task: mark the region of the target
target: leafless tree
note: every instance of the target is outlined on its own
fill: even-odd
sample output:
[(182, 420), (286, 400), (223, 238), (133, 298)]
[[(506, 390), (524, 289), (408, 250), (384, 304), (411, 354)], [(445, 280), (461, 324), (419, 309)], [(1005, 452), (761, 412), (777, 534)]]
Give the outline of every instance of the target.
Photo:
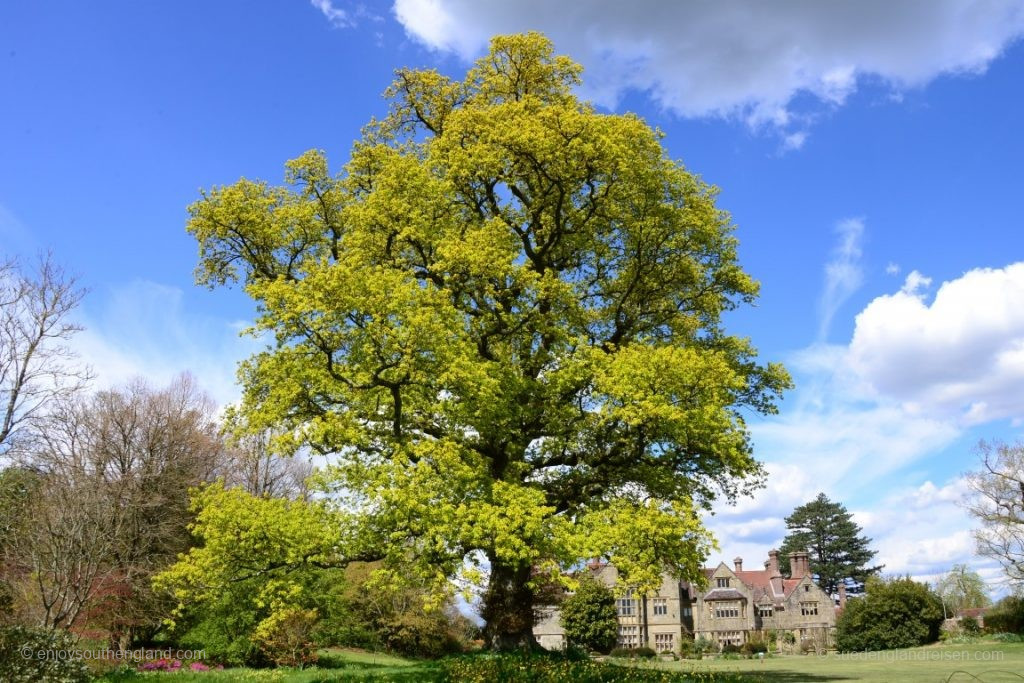
[(312, 464), (300, 455), (285, 457), (274, 453), (269, 447), (271, 434), (266, 432), (250, 434), (234, 438), (225, 463), (224, 477), (227, 485), (240, 487), (253, 495), (266, 497), (307, 498), (310, 492), (307, 481), (313, 470)]
[(23, 566), (27, 576), (47, 575), (47, 582), (29, 586), (32, 600), (47, 627), (65, 627), (81, 615), (108, 628), (119, 646), (158, 627), (166, 606), (150, 587), (150, 576), (174, 561), (189, 545), (189, 488), (212, 479), (222, 466), (225, 451), (214, 415), (214, 405), (190, 376), (182, 375), (166, 388), (155, 390), (138, 380), (123, 388), (59, 401), (37, 425), (30, 445), (19, 450), (23, 466), (39, 473), (46, 486), (46, 495), (37, 497), (28, 522), (12, 546), (8, 566)]
[(0, 261), (0, 456), (10, 451), (22, 431), (42, 415), (45, 408), (55, 400), (67, 396), (81, 387), (88, 378), (86, 370), (78, 364), (66, 342), (81, 328), (69, 319), (85, 294), (74, 278), (54, 263), (50, 255), (41, 257), (35, 271), (28, 274), (13, 260)]
[(1001, 564), (1010, 582), (1017, 586), (1024, 585), (1024, 444), (1009, 445), (1001, 442), (987, 443), (982, 441), (977, 448), (981, 463), (981, 469), (967, 474), (966, 479), (971, 495), (967, 502), (967, 510), (981, 523), (975, 534), (979, 553), (996, 560)]

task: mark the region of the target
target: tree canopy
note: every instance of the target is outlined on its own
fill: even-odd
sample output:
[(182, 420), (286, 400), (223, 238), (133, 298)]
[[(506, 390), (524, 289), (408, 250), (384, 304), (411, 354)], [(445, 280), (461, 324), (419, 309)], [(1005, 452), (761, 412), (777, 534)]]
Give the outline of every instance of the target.
[(790, 572), (788, 553), (807, 550), (810, 570), (817, 578), (818, 583), (828, 594), (835, 594), (840, 582), (850, 580), (861, 586), (868, 577), (878, 573), (884, 566), (868, 566), (877, 552), (869, 549), (871, 539), (863, 535), (862, 528), (853, 521), (852, 515), (841, 503), (830, 501), (824, 493), (820, 493), (815, 499), (796, 508), (785, 520), (788, 531), (780, 550), (780, 567), (784, 573)]
[(955, 616), (959, 610), (967, 608), (988, 607), (991, 603), (986, 583), (978, 573), (972, 570), (965, 564), (955, 564), (950, 571), (944, 574), (938, 581), (936, 587), (936, 592), (942, 600), (947, 616)]
[(740, 268), (731, 219), (715, 205), (716, 191), (666, 155), (659, 133), (634, 114), (602, 114), (572, 94), (582, 70), (537, 33), (499, 37), (461, 81), (432, 70), (400, 70), (386, 94), (391, 106), (385, 117), (369, 122), (341, 173), (332, 173), (324, 153), (312, 150), (287, 163), (286, 186), (247, 180), (209, 190), (190, 209), (189, 230), (199, 242), (198, 281), (214, 287), (240, 281), (259, 307), (253, 333), (272, 335), (273, 345), (244, 362), (239, 372), (245, 396), (236, 416), (248, 431), (273, 431), (279, 452), (307, 447), (333, 456), (326, 485), (352, 520), (338, 541), (360, 556), (373, 549), (386, 564), (446, 581), (469, 561), (487, 572), (483, 612), (489, 644), (498, 648), (532, 644), (533, 584), (538, 571), (556, 576), (583, 557), (607, 556), (640, 591), (658, 586), (663, 568), (695, 581), (713, 541), (697, 515), (718, 497), (732, 497), (758, 484), (763, 471), (753, 457), (742, 411), (770, 413), (790, 380), (781, 365), (757, 363), (751, 342), (724, 332), (721, 314), (754, 300), (759, 286)]

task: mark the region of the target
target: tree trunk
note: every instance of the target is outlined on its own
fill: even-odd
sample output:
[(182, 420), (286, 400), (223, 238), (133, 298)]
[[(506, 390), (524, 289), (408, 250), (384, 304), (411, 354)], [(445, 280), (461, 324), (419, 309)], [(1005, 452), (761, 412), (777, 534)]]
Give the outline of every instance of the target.
[(482, 616), (485, 620), (484, 635), (487, 648), (496, 651), (533, 650), (541, 649), (532, 632), (534, 623), (533, 592), (527, 584), (531, 577), (531, 567), (505, 564), (491, 557), (490, 581), (483, 597)]

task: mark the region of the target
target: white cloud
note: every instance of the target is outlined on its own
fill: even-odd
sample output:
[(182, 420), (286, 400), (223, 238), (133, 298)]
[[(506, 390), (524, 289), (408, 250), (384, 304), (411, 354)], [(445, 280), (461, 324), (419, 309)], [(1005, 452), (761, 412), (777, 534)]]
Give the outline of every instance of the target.
[(840, 239), (830, 259), (825, 266), (825, 285), (820, 304), (820, 317), (819, 340), (824, 340), (836, 311), (862, 283), (863, 276), (860, 261), (862, 253), (861, 245), (864, 229), (863, 219), (851, 218), (839, 222), (835, 228)]
[(331, 24), (337, 28), (348, 28), (354, 26), (355, 22), (346, 10), (336, 7), (331, 0), (310, 0), (311, 4), (316, 8), (321, 11)]
[(199, 384), (221, 406), (236, 400), (241, 394), (235, 382), (236, 364), (262, 346), (250, 337), (238, 337), (244, 323), (215, 319), (189, 311), (183, 304), (183, 292), (179, 289), (145, 281), (137, 281), (103, 292), (93, 292), (85, 304), (90, 308), (79, 317), (85, 328), (74, 338), (73, 346), (82, 360), (94, 370), (96, 387), (116, 386), (136, 377), (142, 377), (157, 385), (165, 384), (181, 372), (189, 372), (195, 376)]
[(866, 77), (885, 83), (896, 91), (922, 86), (944, 73), (981, 73), (1013, 40), (1024, 33), (1024, 4), (1010, 0), (934, 0), (930, 2), (823, 2), (808, 0), (769, 3), (750, 0), (710, 3), (639, 0), (627, 3), (604, 0), (582, 3), (553, 3), (542, 0), (525, 0), (515, 3), (478, 0), (395, 0), (393, 12), (410, 36), (432, 49), (456, 53), (466, 60), (481, 52), (492, 35), (539, 29), (554, 39), (559, 50), (584, 63), (588, 96), (610, 107), (628, 90), (644, 91), (665, 108), (683, 116), (725, 116), (780, 127), (802, 123), (792, 117), (793, 99), (804, 92), (831, 106), (841, 105)]
[(889, 262), (887, 265), (885, 270), (886, 274), (893, 276), (897, 276), (901, 271), (901, 267), (894, 262)]
[(1024, 261), (998, 269), (976, 269), (941, 285), (930, 304), (922, 291), (931, 281), (913, 270), (900, 291), (874, 299), (857, 317), (847, 361), (851, 370), (861, 377), (878, 395), (901, 401), (908, 412), (958, 420), (967, 425), (1003, 418), (1018, 419), (1024, 417), (1024, 395), (1020, 391), (1024, 378)]
[(958, 562), (977, 568), (996, 590), (1001, 576), (997, 566), (974, 555), (973, 521), (959, 504), (966, 490), (960, 477), (940, 483), (932, 474), (932, 459), (970, 432), (974, 426), (1000, 419), (1024, 420), (1024, 400), (1019, 391), (1024, 375), (1024, 261), (999, 269), (976, 269), (940, 285), (930, 304), (927, 296), (932, 280), (912, 270), (898, 291), (875, 298), (858, 316), (850, 345), (813, 344), (785, 360), (797, 379), (798, 391), (783, 404), (781, 415), (751, 424), (755, 453), (768, 464), (768, 487), (733, 507), (721, 506), (708, 522), (722, 542), (722, 553), (713, 559), (729, 559), (737, 553), (758, 558), (786, 535), (781, 519), (821, 491), (837, 502), (870, 501), (860, 508), (850, 507), (890, 574), (908, 573), (920, 580), (932, 580)]

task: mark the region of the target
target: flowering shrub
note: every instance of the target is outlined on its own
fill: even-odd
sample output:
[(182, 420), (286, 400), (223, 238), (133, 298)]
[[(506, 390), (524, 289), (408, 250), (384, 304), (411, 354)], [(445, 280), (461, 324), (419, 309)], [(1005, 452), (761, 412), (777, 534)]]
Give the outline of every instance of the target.
[(62, 631), (53, 631), (15, 626), (0, 627), (0, 679), (6, 683), (34, 683), (38, 681), (51, 681), (55, 683), (79, 683), (91, 679), (83, 661), (72, 657), (63, 657), (54, 655), (73, 653), (77, 643), (72, 636)]

